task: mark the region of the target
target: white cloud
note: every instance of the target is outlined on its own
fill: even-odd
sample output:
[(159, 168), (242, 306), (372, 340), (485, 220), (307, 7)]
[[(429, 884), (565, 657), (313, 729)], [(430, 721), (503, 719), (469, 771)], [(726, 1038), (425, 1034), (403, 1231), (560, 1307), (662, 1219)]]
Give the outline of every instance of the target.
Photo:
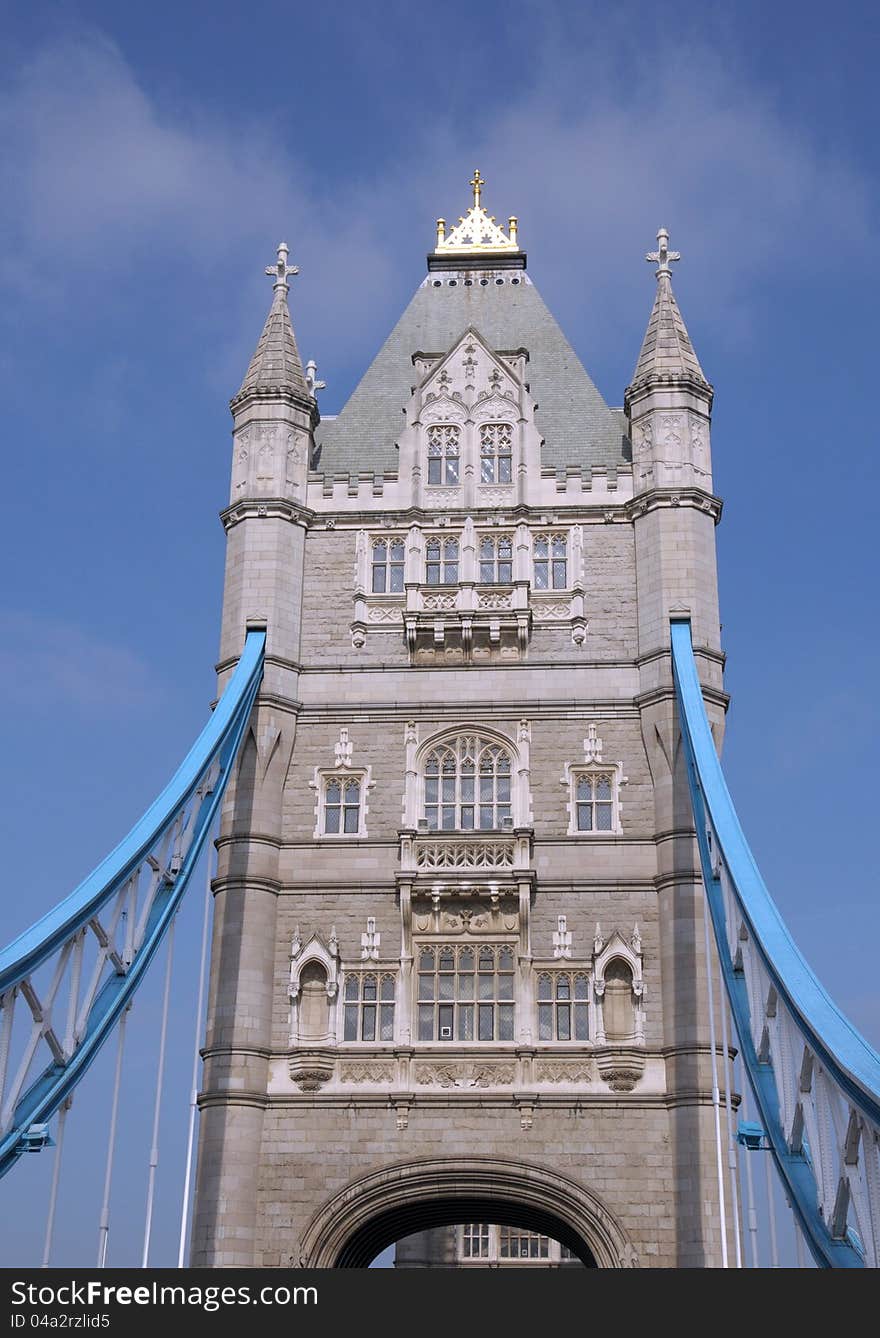
[(330, 195), (321, 183), (319, 164), (281, 144), (272, 127), (230, 119), (210, 106), (160, 104), (140, 83), (116, 46), (96, 32), (46, 45), (0, 95), (0, 134), (12, 182), (0, 211), (0, 282), (31, 295), (40, 279), (55, 290), (71, 272), (88, 277), (98, 302), (140, 291), (164, 269), (187, 276), (187, 297), (210, 288), (202, 309), (224, 313), (229, 345), (215, 374), (228, 389), (244, 365), (268, 287), (260, 296), (253, 270), (269, 261), (280, 232), (288, 236), (304, 272), (294, 298), (305, 357), (315, 351), (326, 372), (341, 329), (350, 350), (364, 340), (364, 360), (420, 276), (418, 258), (431, 243), (433, 217), (465, 208), (469, 173), (478, 161), (489, 181), (487, 203), (501, 216), (515, 211), (537, 275), (563, 320), (588, 346), (595, 338), (638, 340), (650, 300), (649, 276), (640, 260), (662, 222), (684, 254), (680, 291), (709, 291), (728, 339), (749, 324), (757, 284), (769, 274), (790, 271), (814, 282), (813, 255), (833, 267), (835, 252), (860, 253), (870, 236), (869, 188), (854, 167), (826, 158), (746, 77), (705, 47), (669, 40), (627, 47), (620, 29), (566, 43), (550, 21), (536, 53), (534, 84), (500, 112), (490, 105), (461, 130), (437, 113), (426, 127), (414, 129), (396, 161), (368, 184), (336, 178)]

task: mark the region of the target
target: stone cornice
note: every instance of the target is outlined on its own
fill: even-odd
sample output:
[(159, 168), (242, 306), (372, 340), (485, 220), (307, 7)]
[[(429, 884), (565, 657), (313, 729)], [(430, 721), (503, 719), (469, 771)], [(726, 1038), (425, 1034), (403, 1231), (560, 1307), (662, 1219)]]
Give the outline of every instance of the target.
[(649, 512), (666, 508), (681, 507), (693, 509), (710, 514), (716, 525), (720, 520), (724, 503), (720, 498), (701, 489), (692, 487), (686, 487), (681, 489), (661, 488), (654, 488), (639, 494), (624, 505), (629, 519), (635, 521)]
[(234, 502), (220, 513), (220, 518), (224, 528), (227, 532), (236, 525), (249, 518), (262, 518), (282, 519), (307, 528), (314, 522), (316, 513), (298, 503), (282, 498), (268, 497), (264, 499), (244, 499)]

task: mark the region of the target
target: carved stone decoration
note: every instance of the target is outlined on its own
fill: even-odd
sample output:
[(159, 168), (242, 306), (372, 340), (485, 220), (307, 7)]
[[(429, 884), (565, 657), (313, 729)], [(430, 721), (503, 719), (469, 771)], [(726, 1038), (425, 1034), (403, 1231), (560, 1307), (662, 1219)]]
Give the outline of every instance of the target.
[(512, 1084), (515, 1076), (515, 1066), (511, 1064), (475, 1064), (438, 1063), (415, 1066), (415, 1082), (422, 1086), (438, 1086), (444, 1089), (462, 1089), (475, 1088), (484, 1089), (489, 1087)]
[(628, 1048), (624, 1050), (614, 1050), (597, 1055), (596, 1061), (600, 1078), (606, 1083), (610, 1090), (616, 1093), (627, 1093), (632, 1091), (644, 1072), (645, 1058), (643, 1053), (636, 1049)]
[(593, 1083), (597, 1077), (596, 1067), (592, 1062), (586, 1061), (567, 1062), (563, 1061), (555, 1062), (548, 1061), (536, 1063), (536, 1080), (555, 1084), (562, 1083)]
[(340, 1081), (356, 1084), (367, 1083), (386, 1083), (394, 1081), (394, 1066), (390, 1063), (364, 1061), (364, 1062), (341, 1063), (339, 1073)]
[(333, 1052), (326, 1050), (295, 1051), (289, 1058), (289, 1070), (291, 1078), (303, 1093), (315, 1093), (333, 1077), (335, 1060)]

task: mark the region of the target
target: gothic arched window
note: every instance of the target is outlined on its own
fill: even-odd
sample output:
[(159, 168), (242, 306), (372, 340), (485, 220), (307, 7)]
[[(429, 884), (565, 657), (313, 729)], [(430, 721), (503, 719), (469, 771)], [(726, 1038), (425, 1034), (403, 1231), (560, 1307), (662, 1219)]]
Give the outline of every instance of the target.
[(508, 944), (422, 946), (418, 953), (417, 976), (418, 1040), (423, 1041), (514, 1041), (515, 952)]
[(485, 535), (479, 541), (479, 581), (483, 584), (511, 584), (513, 577), (513, 541), (510, 535), (495, 536)]
[(578, 832), (604, 831), (609, 832), (613, 830), (614, 777), (610, 775), (596, 774), (584, 772), (575, 777), (576, 828)]
[(373, 593), (402, 593), (404, 589), (405, 545), (403, 537), (377, 538), (372, 543), (372, 558), (371, 589)]
[(534, 585), (536, 590), (557, 590), (566, 589), (568, 584), (567, 567), (567, 537), (563, 534), (544, 534), (534, 536), (533, 547)]
[(475, 735), (464, 735), (435, 746), (426, 756), (424, 766), (424, 814), (429, 830), (489, 830), (501, 828), (512, 816), (512, 763), (510, 753), (497, 742)]
[(358, 835), (361, 824), (361, 776), (347, 777), (343, 775), (332, 775), (325, 779), (323, 797), (323, 834), (332, 835)]
[(431, 537), (426, 540), (425, 549), (425, 561), (426, 581), (427, 585), (457, 585), (459, 570), (459, 543), (457, 538), (449, 537)]
[(458, 485), (460, 480), (460, 429), (452, 425), (434, 425), (427, 428), (428, 462), (428, 476), (427, 480), (429, 485)]
[(512, 453), (513, 431), (512, 425), (505, 423), (484, 424), (479, 428), (480, 444), (480, 481), (484, 484), (508, 484), (512, 482)]

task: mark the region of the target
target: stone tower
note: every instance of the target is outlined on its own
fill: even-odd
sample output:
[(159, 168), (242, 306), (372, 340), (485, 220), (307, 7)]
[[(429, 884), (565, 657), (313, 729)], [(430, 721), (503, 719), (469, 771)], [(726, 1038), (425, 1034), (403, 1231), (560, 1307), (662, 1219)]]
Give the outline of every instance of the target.
[(669, 648), (669, 617), (688, 612), (715, 727), (724, 719), (713, 536), (721, 505), (712, 493), (709, 445), (711, 395), (672, 293), (667, 233), (659, 233), (656, 303), (623, 409), (608, 408), (530, 280), (513, 217), (505, 231), (484, 211), (478, 171), (470, 210), (450, 231), (441, 218), (426, 277), (340, 415), (319, 421), (315, 364), (303, 370), (289, 316), (287, 247), (279, 248), (271, 312), (240, 391), (233, 400), (233, 457), (220, 678), (231, 672), (249, 626), (267, 627), (266, 673), (221, 825), (192, 1263), (196, 1265), (360, 1266), (395, 1239), (455, 1223), (490, 1222), (547, 1234), (590, 1266), (716, 1264), (719, 1248), (700, 888), (675, 719)]

